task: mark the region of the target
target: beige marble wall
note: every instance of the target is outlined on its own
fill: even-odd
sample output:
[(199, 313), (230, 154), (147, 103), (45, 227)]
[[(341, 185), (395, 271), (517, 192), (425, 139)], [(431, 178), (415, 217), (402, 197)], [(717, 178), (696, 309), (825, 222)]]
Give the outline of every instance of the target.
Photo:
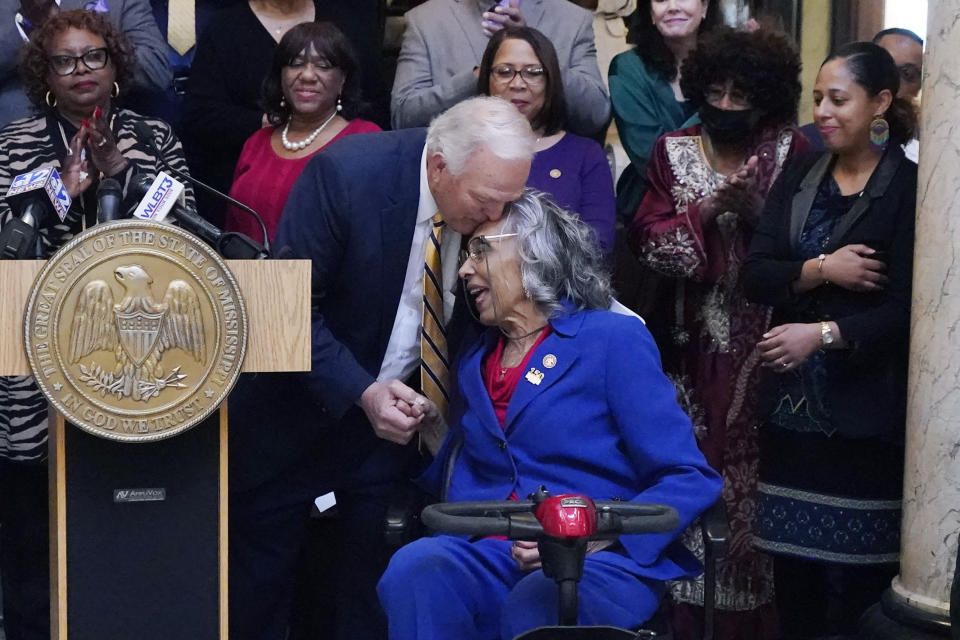
[(893, 586), (894, 592), (928, 612), (946, 614), (960, 528), (960, 64), (960, 0), (938, 0), (929, 2), (928, 27), (924, 71), (913, 302), (901, 571)]

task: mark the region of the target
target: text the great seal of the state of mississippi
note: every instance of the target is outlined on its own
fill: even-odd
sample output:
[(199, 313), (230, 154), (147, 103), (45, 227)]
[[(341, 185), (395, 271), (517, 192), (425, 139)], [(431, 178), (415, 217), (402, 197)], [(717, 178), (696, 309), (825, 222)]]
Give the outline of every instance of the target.
[(34, 377), (49, 401), (73, 423), (94, 435), (116, 440), (138, 442), (157, 440), (175, 435), (202, 421), (225, 399), (240, 372), (246, 346), (247, 319), (239, 288), (220, 257), (202, 241), (174, 227), (146, 221), (120, 221), (96, 226), (71, 240), (48, 261), (34, 284), (25, 313), (25, 347)]

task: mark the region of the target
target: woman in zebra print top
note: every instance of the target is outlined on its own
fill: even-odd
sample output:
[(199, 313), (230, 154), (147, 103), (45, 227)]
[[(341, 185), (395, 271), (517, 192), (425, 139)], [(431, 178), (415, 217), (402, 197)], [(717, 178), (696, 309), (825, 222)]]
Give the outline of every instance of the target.
[[(125, 197), (132, 178), (138, 174), (155, 175), (167, 165), (187, 171), (183, 150), (168, 124), (117, 107), (114, 102), (130, 78), (134, 59), (129, 43), (105, 18), (91, 11), (66, 11), (44, 23), (24, 47), (21, 63), (25, 91), (37, 110), (36, 116), (15, 121), (0, 131), (0, 195), (6, 194), (14, 177), (38, 168), (53, 167), (59, 172), (73, 201), (64, 221), (39, 230), (43, 257), (48, 257), (76, 234), (96, 222), (96, 188), (101, 179), (114, 178), (122, 185)], [(45, 637), (49, 628), (48, 599), (46, 453), (47, 431), (47, 404), (31, 377), (0, 377), (0, 574), (3, 580), (3, 609), (7, 638)], [(137, 140), (133, 127), (144, 121), (154, 133), (162, 158), (157, 158), (147, 140)], [(18, 214), (6, 201), (0, 201), (0, 227)], [(187, 206), (194, 209), (193, 193), (188, 185), (186, 194)], [(133, 196), (123, 203), (131, 207), (136, 204)]]
[[(47, 21), (25, 47), (21, 64), (27, 94), (37, 109), (37, 115), (12, 122), (0, 132), (0, 194), (5, 194), (15, 176), (43, 167), (56, 167), (73, 201), (65, 220), (39, 230), (44, 257), (48, 257), (77, 233), (96, 222), (96, 186), (103, 177), (115, 178), (126, 192), (132, 178), (139, 174), (155, 175), (168, 164), (182, 171), (188, 170), (181, 146), (168, 123), (144, 117), (113, 105), (114, 98), (131, 76), (134, 58), (126, 38), (98, 13), (71, 10)], [(0, 383), (0, 458), (15, 461), (42, 460), (45, 454), (46, 430), (46, 404), (30, 378), (1, 378)], [(157, 158), (147, 140), (138, 140), (134, 128), (138, 122), (147, 123), (164, 158)], [(0, 225), (17, 215), (6, 201), (0, 201)], [(186, 194), (187, 208), (194, 208), (192, 189), (188, 185)], [(132, 197), (124, 203), (131, 207), (136, 204)]]

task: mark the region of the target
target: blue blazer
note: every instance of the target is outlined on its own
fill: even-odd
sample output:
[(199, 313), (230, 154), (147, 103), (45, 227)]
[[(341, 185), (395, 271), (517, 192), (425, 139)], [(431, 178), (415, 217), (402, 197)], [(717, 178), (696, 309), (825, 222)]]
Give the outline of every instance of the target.
[(500, 427), (481, 376), (482, 359), (493, 347), (500, 334), (493, 329), (465, 351), (457, 374), (465, 413), (454, 424), (442, 450), (422, 478), (429, 489), (438, 490), (448, 447), (462, 438), (463, 446), (450, 473), (447, 501), (504, 500), (514, 491), (523, 498), (543, 484), (553, 493), (581, 493), (599, 500), (617, 499), (667, 504), (679, 511), (680, 527), (671, 533), (624, 536), (621, 541), (629, 556), (622, 556), (625, 568), (641, 576), (663, 580), (699, 574), (698, 562), (676, 541), (677, 535), (720, 496), (720, 476), (708, 466), (695, 441), (690, 420), (677, 404), (675, 388), (662, 372), (657, 347), (640, 319), (596, 310), (562, 314), (550, 321), (552, 332), (532, 354), (528, 365), (544, 375), (538, 385), (522, 377), (508, 405), (505, 429)]
[(403, 448), (376, 437), (363, 412), (355, 404), (364, 389), (376, 379), (390, 337), (401, 294), (419, 204), (419, 175), (426, 130), (411, 130), (346, 136), (312, 158), (292, 189), (276, 234), (275, 249), (279, 257), (311, 259), (312, 269), (312, 371), (307, 374), (244, 376), (231, 397), (231, 430), (233, 465), (231, 479), (235, 489), (254, 486), (287, 469), (295, 460), (306, 460), (336, 479), (367, 466), (369, 473), (354, 483), (371, 483), (397, 475)]

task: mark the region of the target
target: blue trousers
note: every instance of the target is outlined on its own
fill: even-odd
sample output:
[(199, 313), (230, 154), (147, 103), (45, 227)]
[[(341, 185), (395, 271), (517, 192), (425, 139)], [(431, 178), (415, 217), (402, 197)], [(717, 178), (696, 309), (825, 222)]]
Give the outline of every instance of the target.
[[(393, 557), (378, 586), (378, 595), (387, 615), (390, 640), (495, 640), (510, 640), (520, 633), (542, 626), (556, 625), (558, 620), (558, 586), (541, 571), (522, 572), (510, 556), (511, 541), (487, 539), (472, 542), (452, 536), (440, 535), (418, 540), (400, 549)], [(640, 626), (656, 611), (665, 588), (661, 582), (640, 577), (609, 561), (617, 554), (601, 551), (587, 556), (582, 580), (579, 585), (579, 625), (608, 625), (630, 629)]]

